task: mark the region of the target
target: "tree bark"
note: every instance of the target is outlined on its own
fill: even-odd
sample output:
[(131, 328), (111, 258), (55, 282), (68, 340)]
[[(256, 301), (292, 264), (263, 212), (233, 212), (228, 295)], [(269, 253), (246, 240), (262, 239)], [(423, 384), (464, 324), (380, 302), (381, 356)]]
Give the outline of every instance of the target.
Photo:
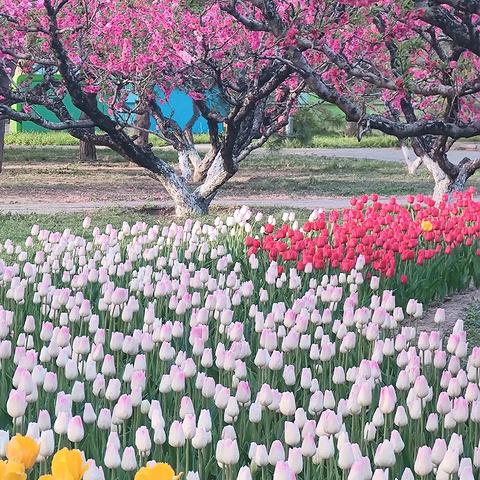
[(5, 136), (6, 124), (6, 120), (0, 120), (0, 172), (1, 174), (3, 168), (4, 148)]
[(148, 131), (150, 128), (150, 111), (147, 104), (141, 103), (138, 108), (141, 113), (136, 113), (134, 123), (135, 129), (135, 133), (137, 136), (135, 143), (136, 145), (144, 147), (148, 145), (149, 141), (149, 135)]
[[(4, 149), (5, 136), (6, 124), (7, 120), (0, 120), (0, 173), (3, 169)], [(0, 70), (0, 87), (7, 88), (9, 84), (9, 78), (1, 68)]]
[(201, 162), (194, 164), (193, 183), (199, 183), (205, 181), (207, 174), (215, 159), (218, 153), (218, 149), (213, 147), (205, 156)]
[(357, 136), (357, 131), (358, 125), (356, 121), (351, 121), (348, 119), (347, 119), (345, 127), (345, 134), (346, 136), (355, 137)]
[(172, 199), (175, 205), (175, 214), (180, 217), (184, 217), (194, 214), (208, 214), (209, 206), (213, 199), (214, 195), (206, 199), (196, 193), (191, 193), (188, 188), (176, 175), (173, 169), (165, 174), (160, 174), (149, 172), (146, 173), (152, 178), (160, 182), (164, 187)]
[[(96, 148), (94, 144), (88, 141), (84, 140), (80, 140), (79, 151), (79, 157), (78, 157), (80, 161), (97, 161), (97, 155)], [(89, 118), (83, 111), (80, 116), (80, 120), (86, 120)], [(89, 129), (89, 133), (95, 134), (95, 128), (93, 127)]]

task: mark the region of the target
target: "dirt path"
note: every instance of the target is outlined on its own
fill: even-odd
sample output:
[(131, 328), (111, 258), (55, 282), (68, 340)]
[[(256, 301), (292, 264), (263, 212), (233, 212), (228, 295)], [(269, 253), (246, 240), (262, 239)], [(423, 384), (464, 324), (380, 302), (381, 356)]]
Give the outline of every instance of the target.
[[(37, 202), (6, 204), (0, 204), (0, 213), (9, 213), (20, 214), (31, 213), (46, 214), (76, 212), (86, 212), (109, 207), (139, 208), (143, 206), (158, 208), (173, 206), (173, 202), (169, 200), (163, 200), (161, 201), (126, 201), (104, 202), (70, 202), (66, 203), (56, 202)], [(212, 205), (217, 206), (225, 205), (226, 206), (244, 205), (260, 207), (272, 206), (301, 209), (307, 209), (311, 210), (320, 208), (327, 209), (345, 208), (351, 205), (349, 198), (337, 198), (321, 197), (297, 199), (287, 198), (272, 198), (266, 197), (253, 199), (241, 198), (223, 198), (215, 199)], [(405, 199), (398, 199), (401, 201)]]
[(425, 314), (421, 319), (418, 326), (418, 330), (424, 330), (428, 332), (438, 329), (434, 321), (435, 314), (438, 308), (445, 308), (445, 322), (440, 329), (441, 333), (448, 336), (452, 331), (455, 324), (458, 319), (465, 320), (465, 315), (468, 308), (475, 305), (479, 305), (480, 299), (480, 289), (472, 288), (467, 291), (451, 294), (442, 302), (432, 302)]

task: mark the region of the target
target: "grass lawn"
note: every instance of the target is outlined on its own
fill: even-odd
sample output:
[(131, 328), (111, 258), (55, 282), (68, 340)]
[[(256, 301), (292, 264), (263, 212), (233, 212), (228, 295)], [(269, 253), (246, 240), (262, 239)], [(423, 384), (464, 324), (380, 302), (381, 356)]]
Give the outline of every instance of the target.
[(471, 346), (475, 346), (480, 345), (480, 306), (474, 305), (468, 307), (465, 311), (465, 318), (464, 322), (465, 328), (468, 334), (470, 348), (469, 351), (471, 351)]
[[(296, 139), (286, 143), (283, 145), (293, 148), (307, 146), (321, 148), (329, 148), (334, 147), (338, 148), (385, 147), (389, 147), (398, 145), (398, 140), (394, 137), (381, 134), (365, 135), (360, 143), (355, 137), (348, 137), (338, 134), (333, 135), (314, 135), (311, 141), (308, 145), (304, 145)], [(66, 132), (22, 132), (18, 133), (6, 133), (5, 142), (8, 145), (43, 146), (73, 146), (78, 145), (79, 141)], [(159, 147), (167, 145), (165, 141), (154, 135), (150, 135), (149, 140), (154, 146)], [(208, 134), (195, 134), (194, 139), (195, 143), (209, 143), (209, 138)], [(278, 143), (280, 138), (273, 138), (270, 143)]]

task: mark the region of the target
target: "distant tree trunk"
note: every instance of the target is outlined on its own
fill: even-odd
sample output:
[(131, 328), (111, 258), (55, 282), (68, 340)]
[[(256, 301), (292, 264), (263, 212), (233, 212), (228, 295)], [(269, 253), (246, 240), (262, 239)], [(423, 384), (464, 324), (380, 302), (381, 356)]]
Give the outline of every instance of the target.
[(345, 133), (346, 136), (357, 136), (357, 128), (358, 126), (356, 121), (351, 121), (351, 120), (347, 118), (346, 120)]
[(0, 171), (1, 173), (3, 168), (4, 148), (5, 133), (6, 125), (6, 120), (0, 120)]
[[(84, 140), (80, 140), (79, 153), (79, 161), (97, 161), (97, 154), (95, 145), (92, 143)], [(83, 111), (80, 116), (80, 120), (85, 120), (89, 118)], [(89, 131), (93, 134), (95, 133), (95, 129), (93, 126)]]
[(148, 145), (149, 141), (149, 134), (148, 132), (150, 128), (150, 112), (147, 105), (143, 104), (138, 105), (138, 110), (142, 113), (137, 113), (135, 116), (134, 127), (135, 125), (135, 133), (137, 137), (134, 143), (139, 146), (144, 147)]
[[(134, 123), (135, 130), (135, 134), (137, 137), (134, 142), (136, 145), (144, 147), (148, 145), (149, 141), (149, 135), (148, 131), (150, 127), (150, 112), (147, 104), (141, 104), (137, 105), (137, 109), (143, 113), (136, 113)], [(133, 167), (137, 166), (135, 163), (130, 161), (129, 163), (129, 167)]]
[[(4, 151), (5, 132), (6, 128), (6, 120), (0, 120), (0, 173), (3, 167)], [(0, 69), (0, 86), (6, 88), (9, 84), (9, 79), (7, 75)]]

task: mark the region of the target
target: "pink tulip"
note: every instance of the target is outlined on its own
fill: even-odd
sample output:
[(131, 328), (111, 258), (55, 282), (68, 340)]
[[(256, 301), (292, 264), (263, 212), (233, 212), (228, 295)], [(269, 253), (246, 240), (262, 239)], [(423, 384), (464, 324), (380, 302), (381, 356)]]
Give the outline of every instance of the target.
[(360, 406), (363, 407), (369, 406), (372, 400), (372, 389), (369, 383), (367, 382), (363, 382), (365, 383), (362, 383), (358, 394), (357, 401)]
[(351, 444), (347, 441), (340, 446), (339, 451), (338, 462), (338, 466), (343, 470), (348, 470), (352, 466), (354, 462), (354, 458)]
[(84, 429), (82, 420), (80, 416), (75, 416), (69, 420), (67, 430), (67, 436), (70, 441), (74, 443), (80, 442), (84, 437)]
[(275, 468), (273, 478), (273, 480), (295, 480), (296, 476), (294, 472), (289, 468), (288, 462), (283, 461), (279, 461), (275, 463)]
[(439, 466), (439, 469), (450, 475), (458, 472), (459, 466), (459, 451), (456, 449), (452, 449), (448, 448), (446, 452), (444, 457)]
[(295, 414), (296, 409), (295, 402), (295, 398), (293, 393), (291, 392), (284, 392), (281, 397), (280, 406), (280, 411), (283, 415), (287, 416), (291, 416)]
[(437, 412), (442, 415), (445, 415), (451, 411), (451, 401), (447, 393), (442, 391), (439, 395), (437, 402)]
[(459, 398), (455, 398), (453, 407), (452, 411), (454, 420), (458, 423), (462, 423), (466, 422), (469, 416), (469, 406), (467, 400), (462, 397), (457, 397)]
[(239, 404), (244, 405), (249, 404), (251, 400), (251, 391), (248, 382), (244, 381), (240, 381), (237, 387), (236, 397)]
[(300, 448), (291, 448), (290, 450), (289, 448), (288, 458), (287, 462), (290, 469), (296, 474), (302, 473), (301, 472), (303, 468), (303, 460), (302, 453)]
[(135, 445), (141, 454), (148, 455), (148, 453), (151, 449), (151, 445), (152, 447), (149, 431), (145, 426), (141, 426), (136, 430), (135, 435)]
[(229, 439), (226, 439), (217, 441), (216, 452), (216, 458), (219, 463), (229, 466), (234, 465), (239, 462), (239, 451), (237, 441)]
[(336, 435), (341, 430), (342, 426), (342, 419), (341, 415), (336, 414), (331, 410), (325, 410), (321, 415), (319, 422), (322, 426), (324, 433), (328, 435)]
[(300, 432), (298, 426), (293, 422), (285, 422), (284, 424), (285, 432), (284, 434), (285, 438), (285, 442), (287, 445), (294, 446), (299, 444), (300, 442)]
[(429, 391), (429, 386), (426, 377), (422, 375), (420, 375), (416, 380), (413, 389), (416, 396), (421, 399), (425, 398), (428, 395)]
[(137, 463), (136, 459), (135, 450), (133, 447), (129, 446), (130, 447), (126, 447), (123, 453), (121, 463), (121, 469), (128, 472), (137, 470)]
[(396, 462), (395, 453), (392, 445), (389, 440), (385, 440), (379, 444), (375, 453), (374, 460), (375, 465), (382, 468), (389, 468), (393, 466)]
[(415, 461), (414, 470), (416, 474), (420, 476), (424, 476), (429, 475), (433, 468), (432, 458), (432, 454), (431, 449), (427, 446), (423, 446), (418, 449), (417, 456)]
[(113, 443), (109, 443), (107, 446), (104, 458), (104, 462), (106, 467), (110, 469), (114, 469), (118, 468), (121, 464), (121, 459), (119, 453), (119, 448)]
[(272, 443), (269, 454), (268, 459), (269, 464), (273, 466), (274, 466), (279, 462), (284, 462), (285, 458), (285, 453), (283, 445), (279, 440), (274, 440)]
[(391, 386), (382, 387), (380, 392), (379, 407), (382, 413), (387, 414), (391, 413), (394, 411), (396, 403), (396, 392), (394, 387), (390, 385)]
[(120, 396), (117, 402), (115, 409), (116, 416), (117, 416), (122, 420), (126, 420), (131, 417), (133, 412), (131, 398), (128, 394), (124, 394)]
[(7, 411), (10, 416), (15, 419), (21, 417), (25, 414), (27, 404), (26, 403), (26, 395), (24, 391), (12, 389), (9, 394), (9, 397), (7, 401)]
[(182, 423), (178, 421), (174, 421), (171, 426), (169, 432), (169, 436), (168, 441), (171, 446), (175, 448), (181, 447), (185, 445), (185, 436), (183, 430)]

